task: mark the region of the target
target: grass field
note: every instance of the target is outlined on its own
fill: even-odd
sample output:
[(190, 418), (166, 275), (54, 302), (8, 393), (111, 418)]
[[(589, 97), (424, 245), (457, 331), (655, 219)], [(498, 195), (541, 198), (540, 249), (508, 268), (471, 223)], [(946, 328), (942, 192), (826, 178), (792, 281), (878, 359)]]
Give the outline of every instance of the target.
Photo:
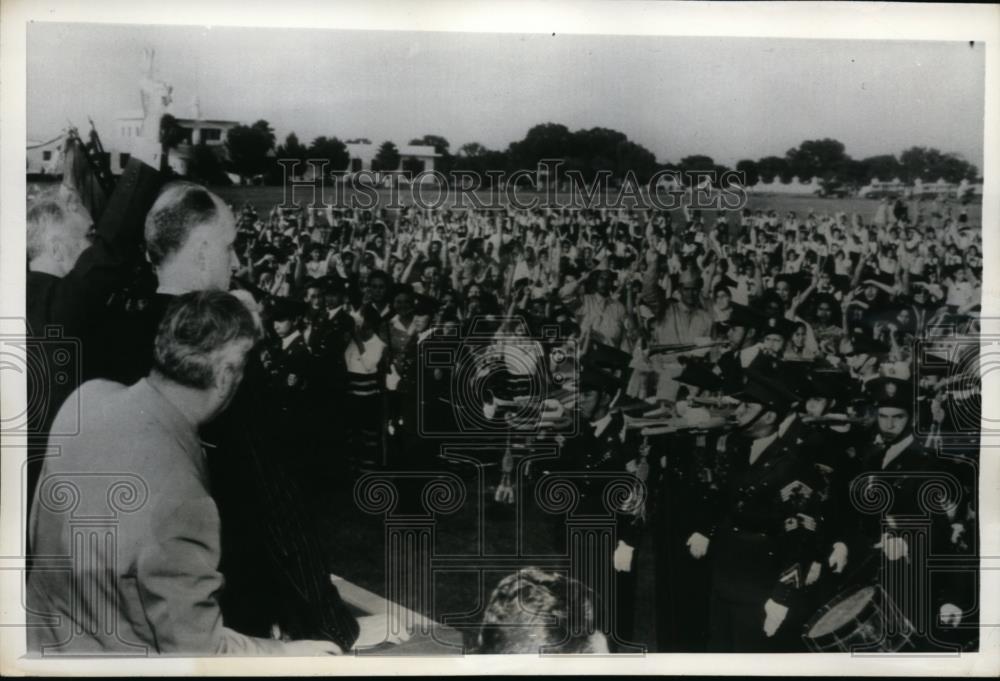
[[(867, 220), (873, 216), (879, 204), (877, 200), (852, 197), (842, 198), (821, 198), (814, 196), (763, 195), (749, 194), (746, 206), (753, 210), (776, 210), (782, 216), (790, 210), (802, 217), (812, 211), (818, 214), (842, 212), (849, 214), (858, 213)], [(238, 207), (249, 201), (260, 211), (267, 211), (274, 205), (286, 201), (285, 188), (277, 186), (222, 186), (210, 188), (225, 200)], [(351, 195), (351, 190), (343, 190), (343, 196), (334, 195), (332, 187), (328, 186), (325, 195), (317, 197), (321, 203), (326, 202), (335, 206), (346, 205)], [(953, 211), (966, 208), (971, 224), (980, 224), (983, 205), (979, 202), (962, 206), (952, 200)], [(308, 189), (298, 188), (287, 199), (307, 205), (313, 196)], [(403, 205), (411, 205), (413, 201), (410, 190), (405, 188), (399, 192), (399, 202)], [(391, 200), (388, 190), (378, 191), (378, 206), (388, 206)], [(718, 212), (714, 210), (705, 210), (702, 215), (706, 224), (716, 221)], [(52, 184), (50, 183), (29, 182), (29, 195)], [(519, 193), (522, 201), (530, 201), (533, 195), (543, 199), (542, 194)], [(569, 205), (567, 194), (556, 194), (556, 201)], [(426, 201), (435, 201), (434, 189), (426, 189)], [(489, 200), (487, 192), (478, 192), (486, 204)], [(912, 216), (919, 202), (910, 202)], [(456, 198), (452, 196), (446, 200), (445, 205), (453, 204)], [(674, 219), (680, 219), (682, 213), (678, 210)], [(925, 209), (929, 209), (930, 203), (924, 202)], [(734, 211), (727, 211), (732, 219)]]
[[(874, 214), (879, 204), (878, 200), (852, 197), (842, 198), (821, 198), (813, 196), (763, 195), (749, 194), (746, 206), (753, 210), (776, 210), (782, 216), (789, 211), (793, 211), (799, 216), (804, 216), (812, 211), (818, 214), (844, 212), (848, 214), (857, 213), (867, 220)], [(260, 211), (285, 201), (285, 190), (281, 187), (250, 187), (230, 186), (213, 188), (224, 199), (238, 207), (249, 201)], [(964, 207), (952, 201), (953, 210), (967, 209), (970, 222), (977, 225), (981, 218), (981, 203), (971, 203)], [(345, 205), (350, 200), (351, 190), (345, 190), (342, 196), (335, 196), (332, 188), (328, 186), (325, 195), (321, 199), (336, 206)], [(310, 190), (300, 188), (287, 198), (308, 205), (312, 196)], [(404, 187), (399, 193), (399, 202), (409, 206), (413, 201), (410, 190)], [(379, 189), (379, 206), (388, 206), (391, 199), (388, 190)], [(717, 219), (717, 211), (707, 210), (702, 213), (706, 224)], [(530, 201), (533, 195), (543, 199), (543, 195), (524, 192), (518, 194), (525, 201)], [(426, 201), (435, 201), (435, 194), (433, 189), (425, 189)], [(556, 201), (569, 205), (567, 194), (556, 194)], [(487, 192), (479, 192), (484, 203), (489, 201)], [(911, 204), (911, 215), (915, 214), (918, 201)], [(455, 196), (449, 196), (445, 206), (455, 202)], [(930, 202), (924, 202), (925, 210), (929, 210)], [(731, 217), (734, 211), (727, 211)]]

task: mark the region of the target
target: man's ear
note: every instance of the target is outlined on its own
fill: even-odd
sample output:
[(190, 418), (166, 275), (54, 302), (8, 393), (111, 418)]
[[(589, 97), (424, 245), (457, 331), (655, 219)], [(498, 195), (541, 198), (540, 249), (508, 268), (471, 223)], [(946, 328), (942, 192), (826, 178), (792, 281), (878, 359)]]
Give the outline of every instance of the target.
[(777, 414), (774, 410), (769, 410), (762, 416), (762, 421), (766, 424), (774, 424), (777, 420)]
[(194, 261), (197, 271), (204, 273), (208, 267), (208, 256), (207, 254), (208, 244), (207, 240), (202, 239), (191, 245), (196, 249), (194, 256)]
[(238, 379), (236, 368), (231, 362), (223, 362), (216, 373), (216, 386), (220, 394), (224, 395), (228, 395), (234, 382)]

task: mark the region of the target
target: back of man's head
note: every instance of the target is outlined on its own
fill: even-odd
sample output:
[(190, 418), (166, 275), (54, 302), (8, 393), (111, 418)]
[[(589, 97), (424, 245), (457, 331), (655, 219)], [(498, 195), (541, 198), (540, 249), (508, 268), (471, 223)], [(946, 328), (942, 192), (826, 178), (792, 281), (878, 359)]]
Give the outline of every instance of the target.
[(153, 367), (159, 374), (173, 382), (189, 388), (204, 390), (215, 386), (221, 375), (227, 372), (234, 372), (241, 377), (245, 355), (257, 338), (257, 328), (252, 314), (243, 303), (231, 294), (215, 290), (187, 293), (176, 298), (167, 311), (159, 326), (155, 342)]
[[(173, 282), (172, 285), (186, 284), (186, 290), (214, 287), (227, 289), (232, 265), (231, 248), (236, 235), (235, 222), (229, 209), (219, 198), (200, 185), (188, 182), (175, 182), (166, 186), (155, 201), (145, 220), (144, 233), (148, 259), (161, 273), (164, 265), (177, 262), (176, 256), (187, 251), (190, 256), (181, 265), (179, 276), (189, 281)], [(203, 227), (207, 228), (195, 249), (185, 250), (195, 232)]]
[(33, 269), (39, 269), (62, 277), (72, 269), (80, 255), (89, 244), (87, 236), (92, 225), (90, 216), (76, 192), (61, 185), (59, 187), (47, 190), (32, 199), (27, 210), (26, 257)]
[(594, 653), (607, 652), (606, 641), (601, 633), (594, 630), (594, 610), (590, 590), (581, 583), (562, 574), (534, 568), (525, 568), (504, 578), (493, 591), (478, 637), (478, 652), (485, 654)]

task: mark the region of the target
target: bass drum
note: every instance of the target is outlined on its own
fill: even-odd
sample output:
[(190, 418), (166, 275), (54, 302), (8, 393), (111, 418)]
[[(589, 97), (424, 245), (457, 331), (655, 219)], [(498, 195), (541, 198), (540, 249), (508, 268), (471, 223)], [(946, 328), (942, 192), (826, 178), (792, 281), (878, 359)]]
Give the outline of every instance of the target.
[(812, 652), (838, 652), (861, 653), (896, 652), (912, 649), (913, 626), (879, 585), (870, 585), (857, 590), (842, 593), (818, 611), (804, 627), (803, 640)]

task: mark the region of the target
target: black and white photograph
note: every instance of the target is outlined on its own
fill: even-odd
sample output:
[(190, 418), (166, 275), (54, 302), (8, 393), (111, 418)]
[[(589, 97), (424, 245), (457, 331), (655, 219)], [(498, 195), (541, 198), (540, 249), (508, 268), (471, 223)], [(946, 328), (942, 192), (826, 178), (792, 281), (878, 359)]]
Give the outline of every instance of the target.
[(255, 657), (249, 673), (559, 673), (710, 673), (765, 673), (998, 674), (996, 430), (985, 395), (1000, 328), (996, 304), (998, 6), (955, 6), (957, 31), (929, 7), (860, 3), (808, 3), (816, 13), (795, 32), (785, 3), (663, 3), (530, 3), (537, 13), (458, 3), (356, 6), (270, 5), (216, 19), (228, 2), (177, 3), (178, 11), (114, 15), (98, 1), (93, 16), (53, 3), (53, 10), (5, 5), (5, 47), (24, 50), (3, 95), (3, 114), (24, 118), (3, 128), (3, 302), (0, 367), (3, 383), (3, 670), (20, 676), (148, 664), (135, 673), (203, 674), (201, 666), (159, 667), (183, 659)]

